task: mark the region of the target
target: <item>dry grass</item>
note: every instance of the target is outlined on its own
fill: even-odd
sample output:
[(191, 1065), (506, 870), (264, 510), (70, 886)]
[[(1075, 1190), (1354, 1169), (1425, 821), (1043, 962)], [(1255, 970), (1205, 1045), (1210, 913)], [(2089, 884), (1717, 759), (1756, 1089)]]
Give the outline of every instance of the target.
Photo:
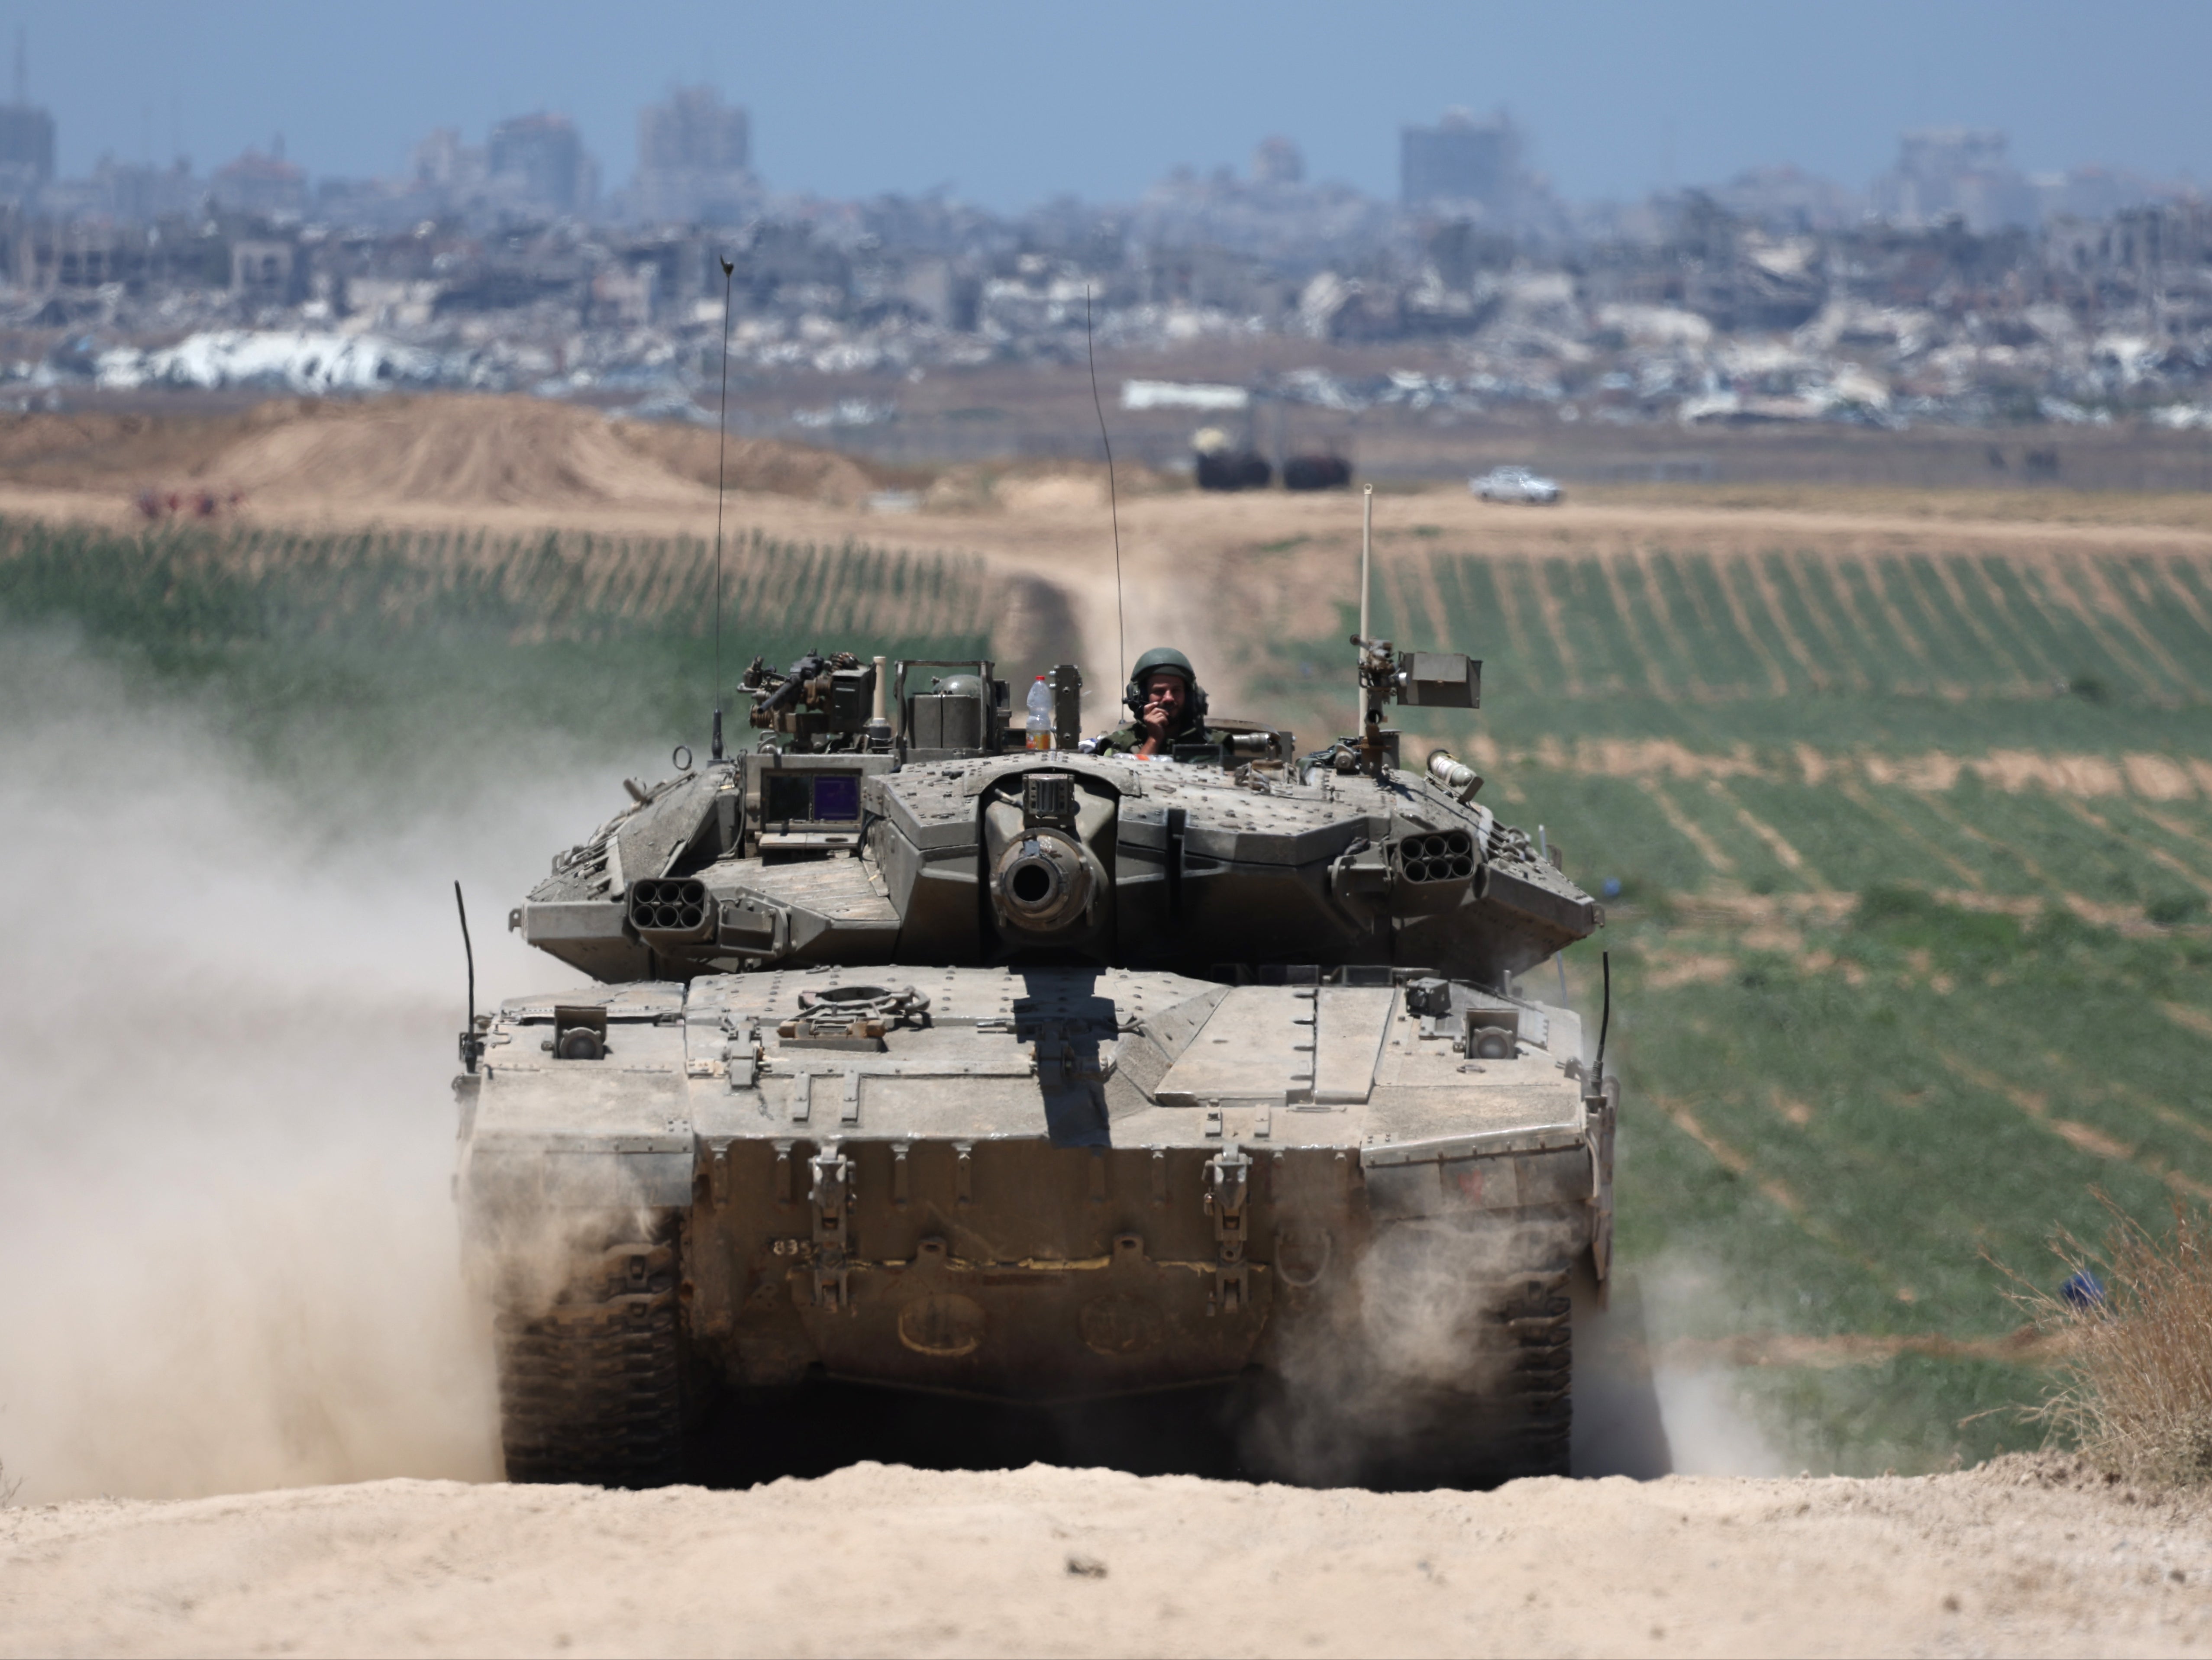
[(2035, 1415), (2096, 1462), (2132, 1479), (2191, 1486), (2212, 1484), (2212, 1213), (2177, 1203), (2171, 1232), (2160, 1237), (2118, 1210), (2101, 1250), (2092, 1251), (2070, 1235), (2061, 1235), (2057, 1251), (2078, 1286), (2085, 1275), (2101, 1283), (2103, 1295), (2072, 1302), (2033, 1289), (2023, 1294), (2040, 1328), (2055, 1338), (2058, 1380), (2051, 1396)]

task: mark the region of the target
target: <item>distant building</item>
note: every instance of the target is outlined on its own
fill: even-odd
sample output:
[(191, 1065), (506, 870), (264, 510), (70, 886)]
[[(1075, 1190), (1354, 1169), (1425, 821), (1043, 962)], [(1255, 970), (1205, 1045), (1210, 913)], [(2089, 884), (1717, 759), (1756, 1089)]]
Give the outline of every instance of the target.
[(125, 222), (147, 223), (166, 217), (190, 215), (198, 209), (206, 194), (206, 186), (193, 176), (189, 161), (180, 158), (167, 169), (119, 162), (104, 155), (85, 184), (92, 201), (92, 210)]
[(242, 296), (268, 303), (286, 304), (296, 298), (296, 251), (293, 244), (284, 241), (242, 239), (231, 244), (230, 290)]
[(55, 169), (55, 122), (47, 110), (18, 102), (0, 106), (0, 180), (10, 184), (19, 180), (33, 188), (52, 183)]
[(588, 161), (574, 124), (563, 115), (539, 113), (509, 118), (492, 127), (485, 149), (489, 185), (495, 195), (517, 209), (563, 215), (576, 213), (588, 205)]
[(700, 86), (673, 88), (665, 102), (645, 106), (639, 115), (639, 166), (635, 186), (639, 215), (652, 221), (726, 221), (744, 218), (757, 207), (761, 191), (750, 168), (750, 122), (744, 107), (725, 105), (714, 88)]
[(13, 101), (0, 106), (0, 197), (26, 197), (53, 182), (55, 173), (55, 123), (50, 112), (28, 102), (27, 71), (24, 31), (19, 25), (15, 45)]
[(1746, 170), (1711, 192), (1715, 200), (1731, 213), (1774, 229), (1799, 231), (1838, 229), (1854, 223), (1863, 215), (1864, 199), (1838, 184), (1790, 165), (1761, 167)]
[(718, 173), (743, 173), (750, 167), (749, 116), (744, 106), (724, 106), (718, 92), (708, 86), (674, 88), (665, 103), (645, 106), (639, 118), (640, 167), (644, 169), (665, 172), (692, 170)]
[(214, 173), (209, 193), (218, 205), (229, 210), (268, 217), (300, 216), (308, 205), (305, 172), (283, 160), (282, 139), (277, 140), (269, 154), (250, 148), (234, 161)]
[(2140, 205), (2181, 198), (2189, 193), (2179, 183), (2154, 180), (2124, 170), (2099, 166), (2084, 166), (2060, 173), (2037, 175), (2031, 180), (2043, 217), (2100, 221)]
[(1293, 185), (1304, 183), (1306, 174), (1304, 155), (1298, 147), (1288, 138), (1278, 136), (1266, 138), (1255, 148), (1251, 167), (1253, 182), (1264, 185)]
[(1410, 209), (1455, 203), (1478, 205), (1492, 216), (1510, 216), (1522, 179), (1522, 144), (1519, 130), (1502, 111), (1491, 120), (1479, 122), (1463, 109), (1449, 112), (1434, 127), (1408, 126), (1401, 130), (1401, 202)]
[(2035, 223), (2039, 208), (2033, 185), (2008, 161), (2006, 135), (1994, 129), (1929, 129), (1902, 135), (1897, 165), (1874, 181), (1872, 194), (1876, 214), (1899, 226), (1931, 225), (1955, 216), (1977, 233)]
[(463, 145), (458, 128), (437, 127), (413, 149), (410, 157), (410, 175), (417, 185), (446, 191), (463, 190), (481, 185), (489, 170), (484, 149)]

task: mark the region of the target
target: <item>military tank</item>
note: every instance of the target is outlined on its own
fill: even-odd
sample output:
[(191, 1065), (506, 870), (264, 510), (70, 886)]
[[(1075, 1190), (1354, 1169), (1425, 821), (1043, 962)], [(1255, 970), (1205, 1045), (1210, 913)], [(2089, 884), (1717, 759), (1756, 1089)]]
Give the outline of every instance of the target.
[(1084, 753), (1077, 668), (1054, 667), (1052, 748), (1026, 748), (993, 662), (896, 662), (825, 652), (746, 672), (755, 744), (643, 785), (510, 913), (508, 927), (594, 984), (507, 1001), (463, 1032), (458, 1182), (470, 1263), (494, 1306), (505, 1458), (512, 1479), (643, 1485), (678, 1474), (687, 1429), (718, 1396), (767, 1413), (817, 1378), (1039, 1404), (1230, 1384), (1249, 1468), (1287, 1480), (1470, 1486), (1568, 1468), (1574, 1281), (1601, 1288), (1609, 1275), (1615, 1088), (1578, 1014), (1528, 994), (1522, 977), (1603, 923), (1600, 906), (1476, 798), (1483, 780), (1443, 749), (1407, 766), (1384, 706), (1476, 707), (1480, 663), (1358, 639), (1364, 730), (1310, 754), (1264, 722), (1208, 720), (1217, 742), (1152, 760)]

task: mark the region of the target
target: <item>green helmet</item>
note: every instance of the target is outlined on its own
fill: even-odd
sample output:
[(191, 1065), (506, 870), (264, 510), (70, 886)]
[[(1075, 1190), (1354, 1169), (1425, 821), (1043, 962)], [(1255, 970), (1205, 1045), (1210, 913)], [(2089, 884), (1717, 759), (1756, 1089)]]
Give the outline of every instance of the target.
[(1203, 720), (1207, 707), (1205, 692), (1197, 682), (1194, 669), (1186, 655), (1175, 648), (1162, 646), (1148, 649), (1136, 662), (1125, 690), (1125, 703), (1133, 716), (1141, 714), (1144, 706), (1144, 688), (1151, 676), (1162, 670), (1182, 676), (1188, 690), (1187, 718), (1192, 724)]
[(1188, 684), (1196, 684), (1194, 669), (1184, 653), (1174, 648), (1163, 646), (1149, 649), (1137, 660), (1130, 677), (1141, 686), (1153, 671), (1164, 669), (1180, 673)]

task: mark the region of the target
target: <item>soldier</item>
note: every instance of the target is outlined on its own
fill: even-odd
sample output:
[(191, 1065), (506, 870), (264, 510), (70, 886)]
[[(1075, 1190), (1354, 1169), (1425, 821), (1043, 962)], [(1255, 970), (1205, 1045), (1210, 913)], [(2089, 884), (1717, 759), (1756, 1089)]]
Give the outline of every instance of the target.
[(1208, 700), (1187, 656), (1174, 648), (1155, 647), (1139, 657), (1125, 690), (1125, 702), (1133, 719), (1097, 742), (1096, 753), (1171, 758), (1176, 746), (1187, 744), (1227, 744), (1228, 734), (1205, 726)]

